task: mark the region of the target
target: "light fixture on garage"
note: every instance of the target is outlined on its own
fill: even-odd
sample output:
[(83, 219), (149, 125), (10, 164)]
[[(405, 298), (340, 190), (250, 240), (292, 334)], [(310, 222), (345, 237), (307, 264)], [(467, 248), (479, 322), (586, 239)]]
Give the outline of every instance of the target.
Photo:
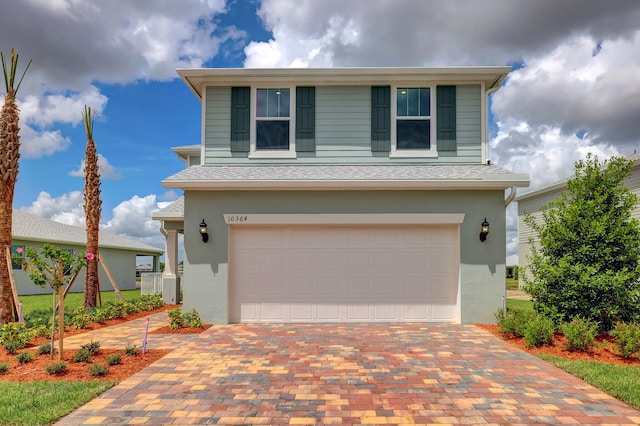
[(209, 238), (207, 230), (207, 225), (203, 219), (199, 226), (200, 226), (200, 231), (199, 231), (203, 241), (205, 243), (207, 242)]
[(489, 232), (489, 224), (485, 218), (481, 225), (481, 231), (479, 237), (480, 241), (483, 242), (485, 241)]

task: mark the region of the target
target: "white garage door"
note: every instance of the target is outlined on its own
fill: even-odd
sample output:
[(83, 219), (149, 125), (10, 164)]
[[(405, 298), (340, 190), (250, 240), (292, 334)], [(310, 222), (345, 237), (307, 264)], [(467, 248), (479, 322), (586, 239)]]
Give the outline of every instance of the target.
[(458, 289), (459, 277), (459, 248), (458, 225), (420, 226), (299, 226), (246, 226), (230, 227), (230, 272), (229, 305), (231, 322), (368, 322), (459, 321)]

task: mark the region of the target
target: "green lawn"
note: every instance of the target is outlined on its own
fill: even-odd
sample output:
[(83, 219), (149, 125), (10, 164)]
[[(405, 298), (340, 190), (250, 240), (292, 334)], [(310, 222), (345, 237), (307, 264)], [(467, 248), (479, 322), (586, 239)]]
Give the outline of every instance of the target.
[[(25, 315), (29, 312), (36, 309), (52, 309), (53, 301), (53, 296), (50, 294), (45, 294), (41, 295), (20, 296), (23, 308), (23, 315)], [(80, 292), (81, 293), (69, 293), (65, 299), (65, 312), (68, 312), (77, 308), (83, 305), (84, 293)], [(140, 290), (136, 289), (137, 290), (126, 290), (120, 292), (126, 300), (131, 300), (140, 298)], [(103, 303), (116, 300), (116, 296), (114, 291), (103, 291), (101, 294)]]
[(640, 366), (615, 365), (591, 361), (574, 361), (549, 355), (539, 354), (539, 357), (580, 378), (588, 383), (621, 400), (639, 409), (640, 409)]
[(518, 309), (526, 311), (533, 311), (533, 302), (528, 300), (507, 299), (506, 303), (507, 309)]
[(509, 289), (518, 289), (518, 279), (508, 278), (506, 280), (506, 288)]
[(113, 386), (116, 382), (40, 382), (24, 383), (0, 382), (0, 425), (39, 425), (50, 424), (57, 419), (71, 412)]

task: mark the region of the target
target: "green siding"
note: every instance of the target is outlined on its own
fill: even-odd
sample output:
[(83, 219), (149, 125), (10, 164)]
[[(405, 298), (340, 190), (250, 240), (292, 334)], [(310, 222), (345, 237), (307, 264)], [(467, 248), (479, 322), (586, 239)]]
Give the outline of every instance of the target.
[[(391, 162), (396, 163), (413, 163), (415, 159), (389, 159), (387, 152), (372, 152), (371, 128), (372, 112), (371, 100), (372, 92), (371, 86), (316, 86), (315, 91), (315, 152), (298, 152), (298, 158), (294, 160), (279, 160), (280, 162), (315, 163), (334, 163), (338, 162), (383, 164)], [(437, 164), (452, 163), (480, 163), (482, 159), (481, 140), (481, 105), (482, 95), (480, 85), (456, 85), (456, 138), (454, 151), (440, 151), (437, 158), (420, 159), (420, 162)], [(242, 164), (247, 162), (247, 152), (230, 152), (231, 87), (208, 87), (206, 93), (204, 134), (205, 144), (205, 164)], [(273, 164), (273, 159), (251, 159), (252, 164), (266, 163)]]
[(215, 157), (229, 157), (230, 136), (231, 98), (231, 87), (207, 87), (206, 92), (204, 123), (205, 164), (213, 162)]

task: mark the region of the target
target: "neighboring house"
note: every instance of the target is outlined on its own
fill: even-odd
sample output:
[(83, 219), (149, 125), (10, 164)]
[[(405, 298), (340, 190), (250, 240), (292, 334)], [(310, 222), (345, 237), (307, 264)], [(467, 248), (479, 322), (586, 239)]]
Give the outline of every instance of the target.
[[(531, 242), (537, 244), (537, 237), (534, 233), (532, 228), (524, 222), (525, 213), (529, 213), (533, 215), (537, 221), (541, 221), (542, 217), (542, 207), (546, 205), (551, 201), (560, 198), (562, 192), (566, 189), (567, 179), (565, 179), (552, 185), (518, 196), (515, 200), (518, 204), (518, 234), (519, 276), (519, 285), (522, 287), (524, 276), (527, 272), (528, 262), (528, 257), (531, 251)], [(640, 154), (634, 154), (628, 159), (633, 162), (629, 177), (625, 181), (625, 185), (634, 193), (640, 197)], [(640, 220), (640, 205), (637, 205), (632, 213), (632, 217)]]
[[(15, 255), (17, 247), (41, 249), (42, 245), (46, 243), (76, 253), (86, 253), (86, 230), (82, 227), (68, 225), (53, 221), (19, 210), (13, 210), (13, 233), (12, 251)], [(162, 250), (116, 235), (101, 230), (99, 234), (100, 245), (100, 253), (117, 285), (120, 290), (136, 289), (136, 256), (152, 256), (157, 271), (159, 257), (163, 254)], [(19, 295), (52, 293), (49, 287), (42, 288), (36, 285), (30, 280), (28, 271), (22, 270), (20, 264), (14, 262), (13, 271)], [(85, 272), (83, 268), (72, 286), (71, 292), (84, 292)], [(111, 283), (103, 268), (99, 267), (100, 274), (99, 278), (101, 290), (113, 290)]]
[[(165, 282), (170, 286), (176, 286), (177, 234), (184, 232), (184, 310), (196, 307), (205, 321), (221, 324), (243, 322), (383, 322), (440, 321), (469, 323), (494, 322), (494, 312), (503, 305), (505, 294), (505, 207), (515, 194), (515, 188), (528, 186), (530, 178), (490, 164), (488, 156), (488, 96), (499, 88), (510, 67), (455, 67), (449, 68), (243, 69), (182, 69), (177, 72), (202, 104), (202, 141), (199, 147), (200, 165), (192, 165), (163, 181), (163, 187), (184, 190), (184, 197), (152, 217), (162, 221), (167, 243)], [(481, 224), (486, 220), (491, 226), (485, 242), (480, 241)], [(192, 147), (175, 148), (181, 157), (194, 156)], [(512, 189), (506, 201), (505, 189)]]

